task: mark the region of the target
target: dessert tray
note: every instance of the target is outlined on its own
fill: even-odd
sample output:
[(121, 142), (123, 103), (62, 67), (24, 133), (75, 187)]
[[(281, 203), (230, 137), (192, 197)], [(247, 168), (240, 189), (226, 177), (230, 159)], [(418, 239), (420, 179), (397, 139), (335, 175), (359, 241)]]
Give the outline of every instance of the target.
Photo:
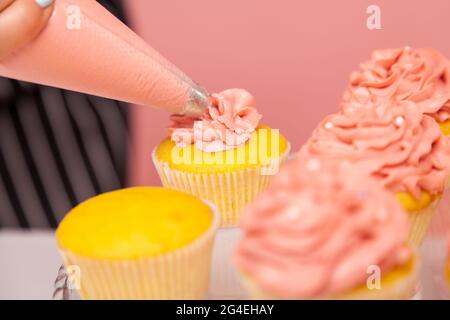
[[(220, 300), (236, 300), (249, 299), (244, 289), (240, 284), (239, 277), (231, 262), (232, 254), (236, 243), (240, 236), (240, 228), (221, 228), (217, 233), (213, 252), (210, 289), (208, 295), (205, 299)], [(436, 299), (441, 300), (450, 299), (450, 293), (446, 285), (443, 272), (446, 260), (446, 242), (444, 238), (432, 237), (428, 236), (425, 240), (420, 249), (422, 260), (422, 266), (420, 284), (417, 294), (411, 299), (420, 300)], [(67, 280), (67, 276), (62, 266), (55, 280), (55, 289), (53, 298), (59, 300), (77, 300), (79, 298), (75, 290), (71, 290)]]

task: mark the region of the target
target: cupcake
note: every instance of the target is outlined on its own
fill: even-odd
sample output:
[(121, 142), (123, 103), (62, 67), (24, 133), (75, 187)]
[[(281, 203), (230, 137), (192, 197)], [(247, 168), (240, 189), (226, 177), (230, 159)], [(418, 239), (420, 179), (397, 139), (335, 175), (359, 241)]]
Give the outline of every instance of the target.
[[(375, 105), (390, 100), (400, 101), (407, 100), (414, 102), (421, 112), (431, 116), (437, 121), (444, 136), (450, 136), (450, 63), (444, 56), (435, 49), (427, 48), (415, 49), (408, 47), (393, 49), (382, 49), (374, 51), (369, 60), (361, 64), (360, 70), (353, 72), (350, 78), (350, 84), (344, 95), (344, 101), (357, 105), (371, 103)], [(439, 237), (446, 234), (449, 230), (447, 226), (450, 218), (450, 214), (448, 210), (449, 202), (446, 200), (441, 202), (440, 209), (436, 212), (431, 225), (429, 234), (435, 237)]]
[(217, 206), (222, 216), (221, 226), (235, 226), (239, 218), (239, 214), (242, 208), (253, 200), (256, 195), (267, 187), (271, 178), (278, 170), (280, 164), (286, 157), (290, 148), (289, 143), (278, 131), (267, 126), (259, 124), (261, 117), (255, 107), (255, 100), (247, 91), (240, 89), (231, 89), (212, 95), (212, 105), (201, 118), (192, 118), (181, 116), (172, 116), (173, 123), (169, 131), (171, 136), (161, 142), (153, 151), (153, 161), (164, 186), (186, 192), (210, 201)]
[(355, 104), (365, 104), (369, 102), (376, 104), (382, 103), (388, 100), (403, 101), (405, 100), (415, 102), (420, 111), (433, 117), (439, 124), (444, 135), (448, 136), (450, 132), (450, 63), (444, 56), (435, 49), (427, 48), (413, 49), (409, 47), (375, 50), (368, 61), (362, 63), (359, 70), (352, 73), (350, 77), (350, 85), (344, 95), (344, 101), (351, 102)]
[(408, 221), (406, 214), (393, 196), (376, 182), (355, 168), (350, 162), (322, 157), (300, 157), (285, 164), (269, 188), (247, 207), (241, 223), (243, 234), (235, 250), (234, 261), (252, 297), (260, 299), (408, 299), (415, 293), (419, 262), (414, 249), (407, 241)]
[(80, 273), (78, 294), (84, 299), (200, 299), (205, 297), (209, 286), (210, 265), (214, 235), (219, 222), (219, 216), (211, 207), (195, 197), (178, 191), (156, 187), (139, 187), (110, 192), (97, 196), (82, 203), (69, 212), (59, 226), (56, 232), (57, 243), (66, 268), (77, 267)]
[(416, 104), (410, 101), (404, 101), (396, 102), (392, 101), (373, 105), (369, 103), (362, 105), (355, 105), (351, 102), (343, 103), (342, 108), (338, 113), (327, 116), (314, 131), (308, 142), (302, 147), (301, 152), (311, 155), (331, 155), (343, 158), (361, 167), (361, 171), (377, 180), (386, 188), (396, 196), (398, 200), (408, 212), (411, 222), (411, 227), (409, 238), (414, 244), (420, 244), (424, 238), (428, 226), (446, 185), (450, 164), (450, 142), (442, 136), (438, 125), (431, 116), (422, 114)]

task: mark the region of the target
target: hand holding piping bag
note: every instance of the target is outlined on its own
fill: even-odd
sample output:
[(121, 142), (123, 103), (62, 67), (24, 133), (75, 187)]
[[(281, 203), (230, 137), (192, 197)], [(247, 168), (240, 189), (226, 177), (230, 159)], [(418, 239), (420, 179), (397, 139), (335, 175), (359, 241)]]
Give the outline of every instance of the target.
[(162, 56), (131, 30), (95, 1), (89, 0), (0, 0), (0, 76), (72, 90), (136, 104), (153, 106), (174, 113), (193, 115), (201, 114), (210, 104), (209, 94)]

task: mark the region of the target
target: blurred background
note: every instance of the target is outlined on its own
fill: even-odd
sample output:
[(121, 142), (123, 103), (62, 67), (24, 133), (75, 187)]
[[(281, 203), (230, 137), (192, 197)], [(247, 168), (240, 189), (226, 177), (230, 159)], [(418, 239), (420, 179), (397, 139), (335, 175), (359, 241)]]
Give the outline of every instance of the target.
[[(378, 1), (354, 0), (339, 1), (319, 0), (312, 1), (282, 0), (275, 1), (240, 0), (161, 0), (104, 0), (99, 2), (130, 26), (151, 45), (211, 92), (233, 87), (245, 88), (256, 97), (258, 108), (263, 115), (263, 122), (281, 130), (291, 142), (296, 151), (323, 116), (336, 110), (350, 73), (377, 48), (409, 46), (414, 47), (434, 47), (450, 58), (450, 45), (448, 41), (450, 0)], [(167, 113), (143, 106), (130, 106), (114, 101), (0, 78), (0, 229), (0, 297), (16, 297), (23, 289), (14, 291), (9, 274), (16, 268), (23, 274), (33, 272), (33, 285), (28, 288), (29, 295), (35, 298), (34, 292), (49, 290), (48, 283), (56, 270), (39, 264), (32, 272), (27, 265), (28, 260), (39, 261), (39, 250), (49, 250), (47, 261), (57, 265), (58, 261), (51, 233), (32, 234), (28, 240), (4, 230), (21, 229), (44, 230), (54, 228), (71, 207), (96, 194), (128, 185), (159, 185), (159, 180), (150, 158), (152, 148), (166, 136)], [(381, 30), (369, 30), (366, 24), (369, 14), (365, 12), (371, 4), (381, 8)], [(30, 238), (40, 249), (25, 256), (21, 254), (29, 245)]]

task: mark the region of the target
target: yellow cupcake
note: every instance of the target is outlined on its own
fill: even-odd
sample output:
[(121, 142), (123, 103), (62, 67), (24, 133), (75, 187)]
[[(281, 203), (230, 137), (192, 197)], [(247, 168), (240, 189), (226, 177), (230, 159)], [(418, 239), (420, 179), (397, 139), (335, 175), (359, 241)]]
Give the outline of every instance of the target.
[[(315, 299), (334, 300), (408, 300), (416, 294), (417, 288), (417, 281), (419, 274), (420, 266), (417, 255), (415, 255), (405, 264), (397, 267), (390, 271), (385, 275), (381, 276), (379, 288), (371, 288), (366, 284), (358, 287), (346, 292), (336, 295), (323, 296)], [(265, 291), (255, 283), (256, 282), (246, 275), (242, 275), (242, 279), (246, 285), (252, 298), (266, 300), (282, 300), (284, 297), (274, 295)], [(292, 297), (290, 299), (296, 299)]]
[(341, 299), (356, 299), (371, 300), (375, 299), (396, 300), (407, 300), (414, 296), (417, 290), (417, 280), (419, 276), (419, 271), (420, 267), (418, 257), (413, 255), (411, 259), (404, 265), (399, 266), (390, 271), (385, 275), (381, 277), (380, 287), (383, 290), (369, 289), (367, 285), (363, 285), (348, 292), (339, 297), (334, 297)]
[(419, 246), (422, 242), (426, 235), (427, 231), (442, 195), (441, 193), (432, 195), (422, 190), (421, 198), (417, 199), (409, 192), (400, 192), (396, 193), (396, 197), (408, 214), (410, 221), (410, 230), (408, 239), (413, 245)]
[(443, 122), (440, 122), (438, 123), (440, 127), (441, 131), (444, 136), (449, 136), (450, 134), (450, 119)]
[(258, 299), (408, 299), (415, 295), (420, 263), (415, 247), (407, 242), (409, 227), (408, 217), (394, 196), (377, 182), (349, 162), (326, 156), (319, 157), (301, 154), (296, 158), (286, 163), (274, 179), (274, 184), (252, 204), (247, 207), (242, 226), (242, 234), (235, 248), (233, 261), (250, 293), (250, 297)]
[(289, 153), (290, 147), (289, 142), (278, 131), (263, 125), (259, 125), (248, 141), (236, 148), (218, 152), (204, 152), (196, 148), (193, 144), (180, 148), (169, 138), (162, 141), (153, 151), (153, 160), (162, 181), (163, 186), (186, 192), (210, 201), (217, 205), (222, 216), (221, 226), (233, 226), (237, 224), (239, 217), (239, 213), (244, 206), (252, 201), (258, 193), (267, 188), (272, 175), (276, 174), (281, 163)]
[(219, 217), (208, 205), (193, 196), (173, 190), (157, 187), (140, 187), (115, 191), (103, 194), (82, 203), (69, 212), (59, 226), (56, 233), (57, 242), (66, 268), (80, 268), (80, 296), (84, 299), (199, 299), (204, 297), (208, 289), (209, 283), (211, 252), (215, 231), (219, 222)]

